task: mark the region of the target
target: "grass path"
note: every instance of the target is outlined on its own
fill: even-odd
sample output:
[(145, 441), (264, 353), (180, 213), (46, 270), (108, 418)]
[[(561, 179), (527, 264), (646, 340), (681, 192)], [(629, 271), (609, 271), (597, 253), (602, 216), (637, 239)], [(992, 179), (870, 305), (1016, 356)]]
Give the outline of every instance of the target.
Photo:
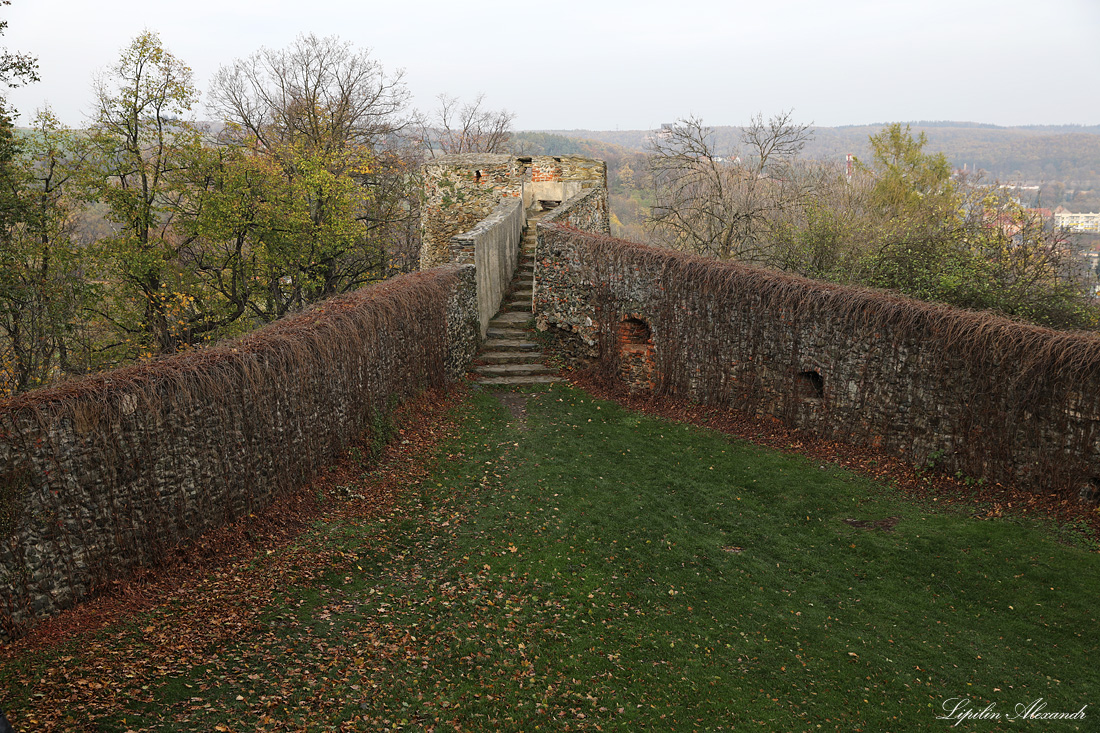
[[(1100, 555), (1062, 544), (1033, 523), (974, 519), (893, 499), (884, 488), (839, 469), (730, 440), (720, 434), (648, 418), (566, 386), (531, 395), (522, 424), (492, 395), (478, 392), (463, 407), (462, 427), (423, 475), (381, 516), (335, 511), (278, 553), (259, 555), (203, 581), (194, 591), (220, 599), (204, 605), (203, 626), (226, 631), (189, 641), (173, 636), (192, 606), (180, 598), (78, 643), (38, 651), (0, 667), (0, 689), (25, 730), (45, 729), (120, 731), (644, 730), (895, 731), (946, 729), (944, 700), (966, 698), (975, 714), (993, 702), (1001, 720), (964, 721), (957, 730), (1094, 730), (1100, 710), (1096, 592), (1100, 585)], [(1087, 712), (1084, 721), (1007, 721), (1016, 706), (1042, 698), (1049, 712)], [(64, 685), (84, 690), (65, 711), (54, 701)], [(370, 471), (343, 493), (370, 492)], [(111, 672), (96, 673), (106, 655)]]

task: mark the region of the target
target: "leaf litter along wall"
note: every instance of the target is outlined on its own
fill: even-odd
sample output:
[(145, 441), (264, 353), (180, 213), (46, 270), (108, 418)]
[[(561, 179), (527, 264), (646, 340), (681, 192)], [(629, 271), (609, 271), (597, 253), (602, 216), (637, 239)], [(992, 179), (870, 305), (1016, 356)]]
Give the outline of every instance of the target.
[(776, 418), (832, 438), (877, 446), (920, 464), (1072, 498), (1093, 498), (1100, 481), (1100, 338), (1092, 334), (1057, 332), (999, 317), (920, 302), (880, 291), (833, 285), (733, 263), (717, 261), (613, 239), (560, 226), (540, 226), (537, 259), (541, 266), (534, 305), (539, 325), (562, 333), (576, 359), (595, 359), (607, 374), (639, 382), (633, 387), (683, 397)]
[(179, 541), (268, 505), (275, 496), (303, 485), (345, 445), (365, 432), (400, 401), (424, 388), (461, 378), (477, 347), (479, 330), (473, 267), (444, 267), (396, 278), (329, 301), (261, 329), (237, 341), (84, 379), (0, 403), (0, 634), (11, 635), (32, 618), (58, 611), (137, 565), (152, 565)]

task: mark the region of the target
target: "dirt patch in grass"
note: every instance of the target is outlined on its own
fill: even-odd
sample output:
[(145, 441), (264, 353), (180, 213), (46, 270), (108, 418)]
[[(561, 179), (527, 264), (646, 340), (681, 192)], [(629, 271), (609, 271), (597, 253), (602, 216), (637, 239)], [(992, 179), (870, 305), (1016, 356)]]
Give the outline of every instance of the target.
[(497, 391), (492, 393), (500, 403), (508, 409), (515, 427), (521, 430), (525, 430), (527, 410), (527, 404), (531, 395), (526, 393), (518, 392)]
[(894, 530), (900, 520), (900, 517), (893, 516), (878, 520), (870, 520), (844, 519), (843, 522), (850, 526), (866, 530), (877, 530), (889, 532)]

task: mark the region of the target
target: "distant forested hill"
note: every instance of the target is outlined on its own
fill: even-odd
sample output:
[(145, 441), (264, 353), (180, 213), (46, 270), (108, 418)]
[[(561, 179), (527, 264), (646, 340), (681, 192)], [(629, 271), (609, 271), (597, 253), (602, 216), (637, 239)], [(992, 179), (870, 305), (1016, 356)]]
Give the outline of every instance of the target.
[(518, 132), (512, 136), (512, 146), (515, 153), (521, 155), (548, 155), (552, 156), (569, 155), (581, 155), (607, 161), (637, 154), (641, 150), (630, 147), (579, 134), (574, 136), (564, 134), (540, 132)]
[[(977, 168), (986, 171), (995, 180), (1033, 183), (1059, 181), (1073, 188), (1100, 186), (1100, 126), (1050, 126), (1000, 127), (978, 123), (921, 121), (910, 123), (914, 132), (924, 132), (928, 139), (928, 150), (943, 152), (956, 167)], [(841, 161), (848, 152), (864, 157), (869, 155), (868, 137), (886, 127), (885, 123), (864, 126), (816, 127), (813, 141), (806, 147), (805, 154), (810, 158)], [(652, 130), (605, 131), (560, 130), (538, 133), (549, 138), (570, 138), (597, 141), (638, 151), (644, 150)], [(740, 134), (740, 127), (714, 127), (717, 148), (724, 153), (736, 147)], [(525, 137), (537, 133), (520, 133)]]

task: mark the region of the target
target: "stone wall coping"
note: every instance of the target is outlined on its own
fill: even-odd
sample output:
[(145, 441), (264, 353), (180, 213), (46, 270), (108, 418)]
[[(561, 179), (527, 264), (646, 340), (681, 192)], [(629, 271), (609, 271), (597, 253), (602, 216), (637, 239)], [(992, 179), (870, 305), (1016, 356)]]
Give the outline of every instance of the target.
[(500, 201), (490, 214), (476, 224), (472, 229), (452, 237), (451, 242), (472, 243), (481, 235), (498, 225), (514, 213), (515, 209), (521, 207), (521, 198), (515, 197), (502, 197)]
[(550, 213), (539, 222), (538, 227), (548, 227), (552, 225), (559, 225), (568, 220), (571, 214), (573, 209), (577, 208), (591, 197), (599, 197), (604, 189), (598, 187), (584, 189), (575, 194), (558, 206)]
[(489, 166), (509, 164), (516, 158), (509, 154), (487, 153), (462, 153), (460, 154), (449, 154), (438, 157), (425, 162), (426, 166), (444, 166), (467, 167)]

